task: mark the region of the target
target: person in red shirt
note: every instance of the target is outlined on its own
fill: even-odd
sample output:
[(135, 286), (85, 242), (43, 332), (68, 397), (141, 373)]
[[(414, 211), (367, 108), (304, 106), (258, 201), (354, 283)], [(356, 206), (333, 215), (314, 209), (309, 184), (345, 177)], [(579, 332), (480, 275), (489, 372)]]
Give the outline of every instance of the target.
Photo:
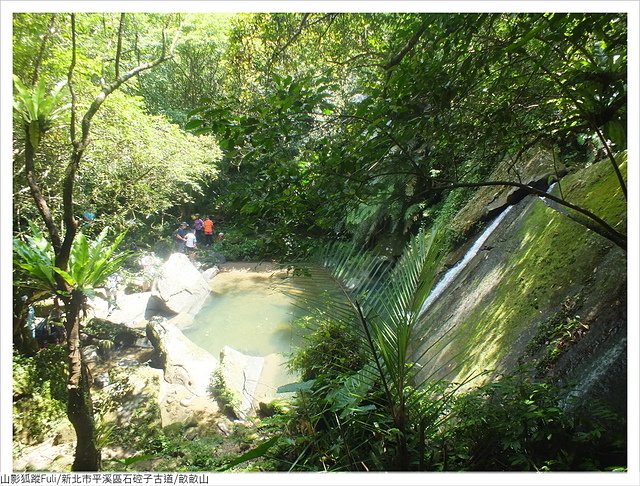
[(203, 222), (204, 244), (208, 246), (212, 244), (212, 241), (214, 232), (214, 228), (215, 222), (208, 217), (210, 216), (206, 216)]

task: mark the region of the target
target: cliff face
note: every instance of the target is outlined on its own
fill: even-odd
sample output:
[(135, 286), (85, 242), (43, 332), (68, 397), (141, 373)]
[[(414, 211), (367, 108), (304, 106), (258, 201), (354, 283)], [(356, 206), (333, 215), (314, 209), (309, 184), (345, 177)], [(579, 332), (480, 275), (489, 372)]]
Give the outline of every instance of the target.
[[(527, 196), (511, 208), (475, 255), (424, 313), (414, 343), (414, 351), (422, 363), (421, 377), (443, 378), (459, 382), (470, 376), (488, 370), (482, 380), (513, 370), (520, 365), (531, 366), (534, 373), (574, 385), (576, 393), (606, 398), (622, 412), (626, 406), (626, 253), (615, 245), (536, 196)], [(564, 177), (552, 192), (593, 212), (619, 231), (626, 232), (626, 203), (609, 162), (603, 161)], [(485, 197), (476, 197), (458, 215), (456, 224), (466, 224), (482, 213), (483, 206), (492, 202)], [(626, 157), (621, 154), (621, 167), (626, 173)]]

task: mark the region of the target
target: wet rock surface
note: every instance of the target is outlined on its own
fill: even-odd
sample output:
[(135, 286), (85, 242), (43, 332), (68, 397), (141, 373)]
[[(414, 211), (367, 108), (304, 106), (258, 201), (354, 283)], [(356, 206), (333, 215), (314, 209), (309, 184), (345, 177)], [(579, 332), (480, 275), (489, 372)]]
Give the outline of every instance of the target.
[(167, 315), (186, 314), (194, 315), (199, 311), (210, 291), (208, 282), (184, 253), (173, 253), (160, 269), (158, 277), (154, 280), (150, 297), (146, 311), (156, 314), (166, 313)]
[[(515, 370), (521, 364), (539, 367), (537, 371), (563, 383), (573, 383), (577, 393), (609, 400), (623, 412), (626, 401), (626, 255), (619, 247), (549, 206), (536, 196), (527, 196), (514, 207), (483, 245), (481, 249), (426, 312), (416, 334), (414, 349), (418, 355), (428, 349), (421, 376), (461, 381), (475, 373), (488, 370), (487, 379)], [(564, 195), (575, 200), (580, 190), (588, 192), (590, 198), (607, 198), (607, 203), (614, 196), (607, 190), (598, 189), (598, 184), (605, 183), (606, 168), (593, 167), (562, 180)], [(578, 329), (571, 338), (558, 344), (543, 340), (536, 349), (531, 347), (549, 323), (556, 327), (570, 320), (574, 320)], [(559, 355), (542, 368), (538, 365), (548, 357), (554, 346), (562, 346)], [(567, 301), (576, 304), (567, 314)]]

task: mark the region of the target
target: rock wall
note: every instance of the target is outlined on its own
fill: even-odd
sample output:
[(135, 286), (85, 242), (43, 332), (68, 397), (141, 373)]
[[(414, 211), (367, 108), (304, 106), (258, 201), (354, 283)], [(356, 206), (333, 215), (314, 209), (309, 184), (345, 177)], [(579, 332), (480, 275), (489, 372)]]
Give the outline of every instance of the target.
[[(576, 390), (612, 400), (623, 410), (626, 402), (626, 253), (608, 240), (548, 206), (538, 197), (528, 196), (517, 203), (492, 234), (478, 253), (424, 314), (413, 344), (414, 356), (422, 356), (420, 378), (444, 378), (458, 382), (485, 371), (484, 380), (512, 370), (521, 365), (532, 365), (538, 373), (576, 384)], [(563, 178), (560, 184), (566, 199), (590, 209), (620, 231), (626, 232), (626, 204), (609, 163), (605, 161)], [(557, 337), (551, 329), (566, 326), (568, 335)], [(465, 211), (481, 215), (483, 211), (476, 208)]]

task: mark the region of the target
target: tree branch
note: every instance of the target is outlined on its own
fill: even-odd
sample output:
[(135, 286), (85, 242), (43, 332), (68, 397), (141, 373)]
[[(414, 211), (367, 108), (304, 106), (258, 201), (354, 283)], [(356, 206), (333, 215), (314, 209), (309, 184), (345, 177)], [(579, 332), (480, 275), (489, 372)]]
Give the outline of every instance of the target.
[[(589, 124), (593, 130), (597, 133), (605, 148), (608, 157), (610, 161), (626, 201), (627, 197), (627, 191), (626, 184), (616, 160), (611, 151), (606, 140), (600, 130), (598, 123), (592, 115), (584, 109), (582, 105), (561, 80), (553, 73), (540, 61), (535, 57), (531, 55), (521, 46), (521, 51), (528, 57), (556, 84), (567, 98), (573, 103), (577, 110)], [(545, 40), (537, 38), (540, 40)]]
[(297, 29), (294, 33), (288, 40), (278, 51), (273, 53), (269, 64), (273, 64), (276, 58), (285, 52), (288, 47), (291, 46), (300, 35), (305, 27), (308, 19), (311, 14), (309, 13), (304, 13), (301, 20), (300, 24)]
[(49, 24), (47, 30), (43, 36), (38, 55), (35, 62), (34, 69), (31, 80), (31, 85), (34, 86), (39, 78), (39, 72), (40, 68), (44, 55), (46, 44), (51, 35), (55, 24), (56, 14), (52, 13), (50, 19)]
[(403, 49), (390, 59), (387, 63), (383, 65), (383, 69), (388, 70), (399, 64), (406, 55), (415, 47), (423, 33), (426, 31), (427, 25), (426, 23), (422, 23), (414, 34), (403, 48)]
[(117, 42), (117, 46), (115, 60), (115, 79), (118, 79), (119, 75), (120, 62), (122, 51), (122, 39), (125, 23), (125, 14), (126, 13), (122, 12), (120, 18), (118, 33)]
[(487, 181), (476, 183), (454, 183), (447, 185), (430, 187), (428, 191), (436, 191), (468, 187), (472, 188), (492, 186), (508, 186), (520, 188), (527, 192), (553, 201), (561, 205), (569, 208), (585, 216), (594, 222), (604, 230), (600, 234), (614, 243), (626, 252), (627, 248), (627, 237), (613, 228), (605, 221), (591, 212), (577, 205), (570, 203), (563, 199), (552, 195), (544, 191), (522, 183), (507, 181)]
[(44, 222), (50, 237), (55, 252), (58, 252), (62, 244), (59, 231), (54, 221), (53, 216), (45, 198), (40, 189), (36, 177), (34, 160), (35, 156), (35, 151), (29, 136), (29, 128), (27, 124), (25, 127), (25, 165), (26, 177), (32, 197)]
[[(65, 227), (65, 236), (59, 251), (56, 255), (56, 267), (66, 270), (72, 245), (77, 229), (77, 222), (74, 216), (73, 195), (76, 173), (85, 150), (89, 143), (89, 136), (92, 119), (108, 96), (116, 90), (127, 81), (141, 72), (152, 68), (172, 58), (179, 35), (180, 29), (178, 29), (172, 43), (168, 54), (166, 48), (166, 38), (163, 33), (163, 45), (160, 57), (152, 61), (141, 64), (120, 76), (112, 83), (104, 87), (95, 98), (82, 118), (80, 140), (74, 140), (71, 159), (67, 167), (63, 184), (63, 207)], [(75, 39), (75, 27), (74, 16), (72, 13), (72, 38)], [(75, 41), (74, 43), (74, 53), (72, 57), (72, 66), (75, 61)], [(69, 77), (74, 69), (70, 68)], [(71, 129), (75, 132), (74, 123)]]

